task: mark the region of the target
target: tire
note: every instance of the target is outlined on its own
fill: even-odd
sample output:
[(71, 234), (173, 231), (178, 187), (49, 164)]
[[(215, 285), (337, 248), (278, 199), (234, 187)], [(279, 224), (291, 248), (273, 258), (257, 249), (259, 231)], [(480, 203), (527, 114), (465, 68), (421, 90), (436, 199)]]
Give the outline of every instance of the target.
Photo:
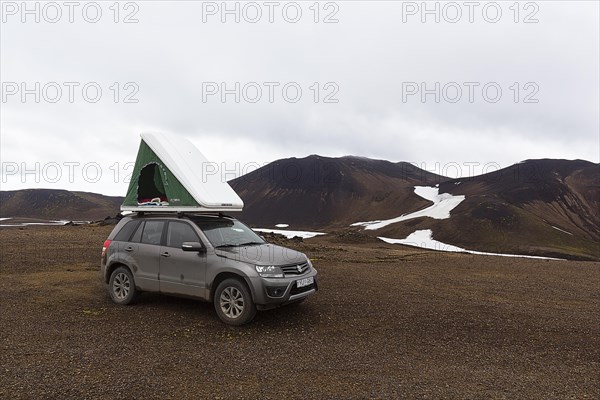
[(253, 320), (256, 313), (256, 307), (254, 303), (250, 292), (246, 284), (237, 279), (230, 278), (225, 280), (218, 285), (214, 295), (214, 306), (217, 314), (222, 321), (229, 325), (238, 326), (246, 324)]
[(124, 267), (117, 267), (112, 273), (109, 280), (109, 286), (108, 288), (111, 299), (116, 303), (120, 305), (126, 305), (130, 304), (135, 300), (137, 293), (133, 276), (128, 268)]

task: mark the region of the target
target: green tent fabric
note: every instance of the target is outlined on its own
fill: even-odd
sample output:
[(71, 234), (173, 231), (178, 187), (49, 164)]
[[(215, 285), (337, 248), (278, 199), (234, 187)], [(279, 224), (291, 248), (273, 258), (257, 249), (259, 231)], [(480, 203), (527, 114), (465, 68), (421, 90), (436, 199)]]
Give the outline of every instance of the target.
[(185, 138), (157, 133), (141, 133), (141, 141), (131, 179), (121, 210), (125, 212), (219, 212), (242, 211), (244, 202), (224, 180), (213, 162), (208, 161), (195, 145)]
[(135, 207), (143, 203), (158, 199), (162, 202), (168, 202), (168, 206), (193, 207), (199, 207), (199, 205), (173, 174), (149, 146), (142, 139), (138, 152), (131, 179), (123, 205), (127, 207)]

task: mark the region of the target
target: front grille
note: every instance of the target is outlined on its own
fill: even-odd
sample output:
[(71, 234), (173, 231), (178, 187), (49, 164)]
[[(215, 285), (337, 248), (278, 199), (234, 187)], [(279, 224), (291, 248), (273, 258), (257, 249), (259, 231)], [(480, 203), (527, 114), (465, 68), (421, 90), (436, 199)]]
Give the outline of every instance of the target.
[(309, 268), (308, 264), (309, 263), (305, 262), (304, 263), (282, 266), (281, 268), (285, 275), (301, 275), (305, 273)]

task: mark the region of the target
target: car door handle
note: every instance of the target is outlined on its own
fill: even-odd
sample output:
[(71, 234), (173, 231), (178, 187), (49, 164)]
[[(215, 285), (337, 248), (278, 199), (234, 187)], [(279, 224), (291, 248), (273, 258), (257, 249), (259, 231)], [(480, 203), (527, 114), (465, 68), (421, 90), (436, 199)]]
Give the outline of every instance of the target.
[(129, 252), (132, 251), (133, 251), (133, 247), (130, 246), (124, 249)]
[(168, 252), (164, 252), (160, 254), (162, 255), (160, 256), (166, 257), (170, 257), (170, 254)]

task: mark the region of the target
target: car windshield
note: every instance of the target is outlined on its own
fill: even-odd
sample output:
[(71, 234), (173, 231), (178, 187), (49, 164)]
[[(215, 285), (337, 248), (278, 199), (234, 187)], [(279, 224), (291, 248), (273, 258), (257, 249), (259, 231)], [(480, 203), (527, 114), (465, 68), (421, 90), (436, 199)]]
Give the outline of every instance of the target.
[(215, 248), (234, 247), (257, 245), (266, 243), (262, 238), (249, 228), (237, 220), (233, 220), (221, 218), (203, 218), (193, 220), (204, 233)]

